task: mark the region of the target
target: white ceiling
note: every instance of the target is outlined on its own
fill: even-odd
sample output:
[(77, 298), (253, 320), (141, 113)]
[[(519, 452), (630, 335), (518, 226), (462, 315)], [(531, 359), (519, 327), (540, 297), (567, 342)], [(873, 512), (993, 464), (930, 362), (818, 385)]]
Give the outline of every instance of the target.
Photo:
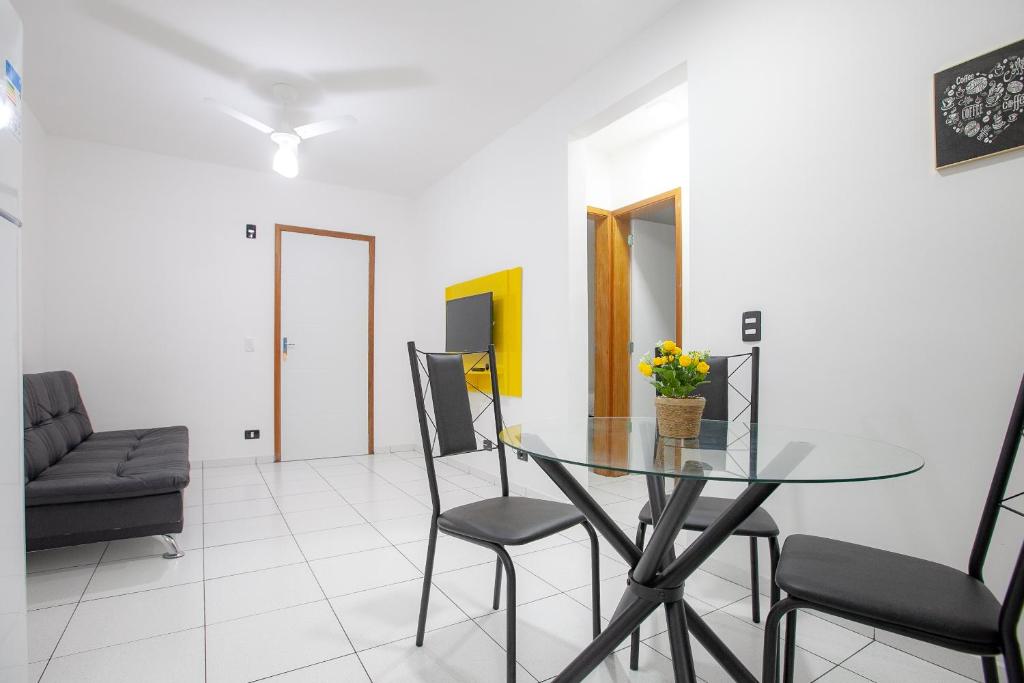
[(27, 102), (49, 133), (212, 162), (269, 171), (274, 145), (264, 136), (202, 103), (209, 96), (275, 125), (276, 112), (269, 86), (281, 80), (300, 90), (295, 125), (351, 113), (360, 121), (356, 127), (302, 143), (300, 151), (301, 177), (403, 194), (419, 192), (551, 97), (629, 36), (673, 6), (679, 0), (517, 0), (508, 3), (473, 0), (182, 0), (171, 2), (113, 0), (13, 0), (26, 26), (25, 91)]

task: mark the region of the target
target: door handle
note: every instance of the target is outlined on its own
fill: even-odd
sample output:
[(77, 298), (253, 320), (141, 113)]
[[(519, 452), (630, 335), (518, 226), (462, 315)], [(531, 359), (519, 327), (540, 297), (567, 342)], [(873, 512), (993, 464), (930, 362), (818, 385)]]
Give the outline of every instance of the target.
[(287, 354), (289, 349), (290, 348), (295, 346), (296, 344), (288, 342), (288, 337), (284, 336), (282, 339), (282, 353)]

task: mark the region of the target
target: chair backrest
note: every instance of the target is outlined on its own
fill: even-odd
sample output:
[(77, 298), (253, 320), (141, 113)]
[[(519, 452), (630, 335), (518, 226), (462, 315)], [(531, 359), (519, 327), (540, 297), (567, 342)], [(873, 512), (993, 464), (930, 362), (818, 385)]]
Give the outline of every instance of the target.
[[(1019, 450), (1024, 430), (1024, 378), (1022, 378), (995, 470), (970, 557), (968, 570), (971, 576), (982, 581), (985, 562), (1000, 511), (1005, 510), (1024, 517), (1024, 492), (1007, 495), (1007, 489), (1015, 460)], [(1022, 542), (1015, 567), (1002, 605), (1001, 626), (1004, 636), (1015, 629), (1024, 605), (1024, 542)], [(1011, 502), (1019, 503), (1014, 507)]]
[[(759, 347), (754, 346), (749, 353), (724, 356), (710, 356), (707, 361), (710, 367), (707, 384), (700, 385), (694, 395), (704, 396), (706, 401), (703, 415), (704, 419), (725, 421), (738, 420), (746, 414), (748, 423), (754, 424), (758, 423), (759, 385)], [(736, 386), (732, 379), (749, 361), (751, 383), (748, 393)], [(733, 392), (744, 404), (741, 409), (734, 414), (730, 414), (730, 396)], [(655, 355), (661, 355), (660, 348), (655, 348)]]
[[(479, 357), (467, 370), (464, 362), (464, 354), (447, 352), (431, 353), (419, 351), (411, 340), (407, 345), (428, 481), (434, 516), (440, 515), (440, 501), (433, 458), (496, 449), (498, 453), (502, 495), (508, 496), (507, 466), (504, 446), (498, 438), (498, 433), (504, 428), (501, 415), (500, 396), (494, 346), (490, 345), (486, 353), (465, 355)], [(483, 359), (487, 360), (491, 390), (489, 394), (474, 382), (473, 377)], [(495, 431), (493, 438), (478, 431), (477, 423), (489, 409), (493, 412)], [(488, 400), (474, 417), (470, 400), (470, 388)], [(477, 441), (478, 435), (491, 445), (480, 446)], [(429, 395), (430, 409), (426, 403)]]

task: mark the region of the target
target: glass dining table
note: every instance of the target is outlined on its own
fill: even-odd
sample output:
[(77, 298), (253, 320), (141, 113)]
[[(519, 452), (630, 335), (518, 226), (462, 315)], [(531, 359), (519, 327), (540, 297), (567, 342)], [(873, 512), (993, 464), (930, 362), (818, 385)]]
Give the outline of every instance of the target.
[[(685, 601), (684, 581), (782, 484), (822, 484), (840, 482), (863, 482), (905, 476), (920, 470), (925, 463), (917, 453), (885, 442), (824, 431), (791, 427), (704, 420), (698, 438), (674, 439), (659, 436), (654, 418), (583, 418), (572, 420), (531, 422), (506, 428), (498, 437), (506, 447), (531, 458), (586, 517), (631, 568), (621, 600), (605, 629), (554, 679), (559, 683), (581, 681), (656, 609), (665, 609), (675, 681), (696, 682), (689, 638), (691, 633), (735, 681), (754, 683), (758, 680)], [(603, 477), (645, 475), (654, 526), (650, 541), (643, 550), (621, 529), (566, 466), (583, 467)], [(677, 556), (673, 545), (691, 508), (709, 481), (745, 482), (747, 486), (727, 509)], [(666, 496), (665, 478), (675, 480), (674, 492)]]

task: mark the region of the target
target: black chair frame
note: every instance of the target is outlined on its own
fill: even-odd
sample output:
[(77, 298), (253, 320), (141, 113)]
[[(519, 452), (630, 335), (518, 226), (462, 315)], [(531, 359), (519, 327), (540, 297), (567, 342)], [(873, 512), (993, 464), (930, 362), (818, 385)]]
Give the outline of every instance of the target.
[[(763, 676), (764, 683), (774, 683), (779, 677), (779, 637), (782, 617), (786, 619), (786, 633), (783, 663), (784, 681), (792, 683), (794, 675), (797, 610), (802, 609), (818, 611), (950, 649), (981, 656), (985, 683), (998, 683), (999, 677), (995, 658), (1001, 655), (1004, 659), (1009, 683), (1024, 683), (1024, 666), (1016, 631), (1024, 603), (1024, 542), (1022, 542), (1007, 591), (1001, 604), (998, 624), (1001, 646), (990, 649), (968, 645), (961, 641), (898, 626), (789, 596), (773, 606), (766, 619)], [(1006, 492), (1024, 430), (1024, 378), (1022, 378), (973, 545), (968, 565), (968, 575), (983, 583), (983, 571), (1000, 511), (1005, 510), (1023, 517), (1024, 513), (1008, 504), (1012, 501), (1024, 502), (1024, 492), (1007, 496)]]
[[(491, 550), (497, 555), (492, 608), (497, 611), (500, 607), (502, 572), (507, 573), (506, 602), (506, 648), (507, 682), (514, 682), (516, 677), (516, 574), (512, 558), (503, 545), (441, 528), (438, 524), (441, 508), (433, 458), (495, 450), (498, 456), (501, 497), (509, 497), (507, 466), (504, 444), (497, 437), (504, 427), (502, 416), (495, 351), (493, 344), (484, 352), (468, 354), (449, 352), (435, 354), (419, 351), (412, 340), (407, 344), (431, 500), (432, 513), (417, 629), (416, 646), (423, 644), (438, 531)], [(430, 387), (430, 373), (419, 356), (427, 357), (431, 355), (479, 356), (465, 372), (466, 385), (487, 398), (487, 403), (472, 417), (473, 431), (484, 441), (481, 448), (447, 451), (441, 438), (438, 421), (430, 416), (426, 406), (425, 396)], [(590, 523), (585, 520), (580, 522), (590, 539), (592, 574), (592, 626), (594, 638), (601, 632), (599, 557), (598, 537)], [(492, 391), (490, 395), (473, 382), (473, 374), (486, 358)], [(476, 430), (476, 423), (489, 409), (493, 411), (495, 434), (493, 439)], [(423, 385), (420, 370), (427, 376), (427, 386)], [(435, 442), (438, 447), (438, 455), (434, 454)], [(430, 426), (434, 431), (434, 438), (430, 434)]]
[[(714, 357), (712, 359), (722, 362), (726, 369), (725, 384), (722, 389), (726, 398), (722, 414), (709, 414), (705, 411), (705, 419), (722, 419), (736, 421), (747, 414), (749, 424), (757, 424), (759, 404), (759, 380), (760, 348), (754, 345), (748, 353)], [(751, 577), (751, 610), (753, 623), (760, 623), (759, 562), (757, 536), (749, 536), (750, 573)], [(778, 535), (767, 537), (771, 566), (771, 605), (777, 604), (781, 596), (774, 579), (780, 553)], [(751, 383), (749, 396), (733, 383), (732, 377), (750, 362)], [(630, 668), (637, 671), (639, 664), (639, 631), (632, 633), (630, 659)], [(728, 415), (728, 398), (730, 390), (738, 395), (746, 404), (734, 415)], [(645, 541), (647, 523), (641, 519), (637, 529), (635, 540), (638, 547), (642, 549)], [(729, 371), (729, 359), (742, 359)], [(661, 355), (660, 347), (654, 351), (656, 356)]]

